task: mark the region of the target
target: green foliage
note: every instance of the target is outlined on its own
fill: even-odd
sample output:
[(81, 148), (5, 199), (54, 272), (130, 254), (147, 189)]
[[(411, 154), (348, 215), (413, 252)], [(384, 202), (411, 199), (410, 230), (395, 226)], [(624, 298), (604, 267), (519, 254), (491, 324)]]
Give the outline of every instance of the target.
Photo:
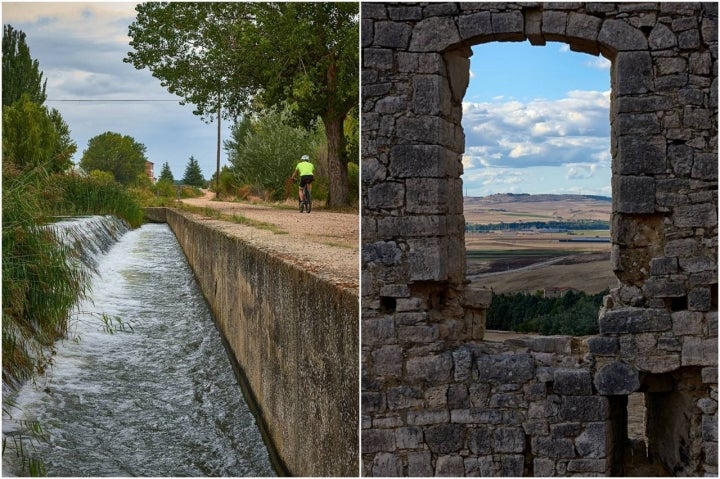
[(206, 181), (203, 176), (199, 165), (197, 161), (191, 156), (186, 167), (182, 183), (186, 185), (201, 187), (206, 183)]
[(357, 3), (290, 2), (284, 3), (207, 2), (184, 2), (150, 3), (139, 4), (136, 21), (129, 27), (133, 50), (125, 60), (139, 69), (149, 68), (169, 89), (197, 107), (196, 113), (211, 122), (221, 105), (226, 117), (234, 118), (260, 105), (267, 107), (283, 104), (288, 107), (297, 123), (306, 127), (313, 124), (319, 116), (325, 125), (328, 145), (328, 172), (332, 203), (342, 207), (347, 201), (347, 176), (343, 124), (345, 118), (358, 101), (359, 73), (358, 69), (359, 7)]
[(10, 25), (4, 25), (2, 48), (2, 103), (3, 107), (11, 105), (20, 99), (23, 94), (28, 95), (30, 101), (39, 105), (43, 104), (46, 99), (46, 80), (43, 81), (43, 74), (39, 68), (39, 62), (31, 57), (29, 48), (25, 40), (26, 36), (24, 32), (15, 29)]
[(38, 167), (51, 172), (57, 172), (65, 170), (73, 164), (70, 159), (75, 150), (75, 144), (69, 138), (69, 129), (57, 112), (48, 113), (46, 108), (31, 101), (29, 95), (25, 94), (11, 106), (3, 106), (2, 137), (2, 143), (3, 163), (10, 162), (21, 170), (27, 171)]
[(58, 243), (50, 231), (38, 225), (45, 222), (43, 194), (49, 182), (42, 171), (32, 174), (17, 175), (9, 165), (3, 165), (2, 240), (2, 291), (3, 303), (2, 326), (3, 383), (15, 386), (36, 372), (42, 372), (51, 358), (49, 353), (55, 340), (63, 336), (67, 327), (67, 316), (70, 309), (85, 292), (88, 282), (88, 274), (80, 265), (68, 261), (69, 251)]
[(557, 298), (544, 298), (540, 292), (534, 295), (528, 295), (524, 293), (493, 295), (492, 304), (488, 311), (486, 324), (489, 329), (510, 331), (539, 333), (545, 335), (561, 335), (584, 336), (598, 333), (598, 312), (604, 296), (608, 294), (607, 290), (594, 295), (587, 295), (583, 292), (568, 291), (564, 296)]
[(109, 172), (93, 171), (90, 175), (84, 176), (76, 174), (53, 175), (52, 183), (56, 188), (55, 196), (50, 204), (53, 214), (74, 215), (111, 214), (123, 219), (133, 227), (139, 227), (143, 220), (143, 213), (139, 203), (126, 187), (116, 181)]
[(225, 146), (235, 179), (235, 184), (239, 186), (245, 184), (252, 185), (269, 193), (272, 198), (277, 200), (285, 197), (285, 182), (292, 174), (301, 156), (315, 151), (317, 147), (317, 136), (305, 129), (293, 126), (286, 111), (271, 110), (256, 118), (245, 118), (233, 128), (231, 139), (225, 141)]
[(524, 230), (533, 228), (544, 229), (555, 229), (564, 231), (571, 230), (609, 230), (609, 222), (602, 220), (580, 220), (558, 221), (552, 221), (529, 221), (506, 223), (482, 224), (467, 223), (465, 228), (467, 232), (485, 232), (499, 230)]
[(352, 162), (348, 164), (348, 174), (349, 190), (350, 204), (358, 204), (359, 200), (359, 167), (357, 163)]
[(170, 183), (174, 183), (174, 178), (171, 170), (168, 163), (166, 161), (163, 165), (160, 176), (158, 180), (158, 182), (165, 181), (169, 181)]
[(108, 131), (90, 139), (81, 159), (80, 166), (86, 171), (100, 170), (112, 173), (117, 181), (128, 186), (137, 180), (138, 175), (144, 174), (147, 159), (145, 155), (146, 147), (129, 136)]

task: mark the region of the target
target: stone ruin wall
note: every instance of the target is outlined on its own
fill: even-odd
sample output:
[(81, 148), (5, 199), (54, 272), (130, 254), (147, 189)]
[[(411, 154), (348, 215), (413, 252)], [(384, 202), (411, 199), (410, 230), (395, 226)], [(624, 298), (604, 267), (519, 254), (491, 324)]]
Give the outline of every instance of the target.
[[(644, 392), (647, 408), (649, 449), (674, 475), (717, 475), (717, 3), (368, 3), (362, 5), (362, 456), (364, 476), (485, 475), (520, 476), (623, 475), (626, 459), (627, 397), (632, 392)], [(484, 342), (484, 310), (490, 305), (490, 294), (479, 285), (466, 283), (461, 158), (464, 151), (461, 102), (469, 79), (470, 46), (488, 41), (528, 41), (537, 46), (550, 41), (565, 42), (574, 50), (611, 59), (612, 263), (620, 284), (606, 297), (599, 315), (599, 335), (589, 338), (550, 337), (505, 343)]]

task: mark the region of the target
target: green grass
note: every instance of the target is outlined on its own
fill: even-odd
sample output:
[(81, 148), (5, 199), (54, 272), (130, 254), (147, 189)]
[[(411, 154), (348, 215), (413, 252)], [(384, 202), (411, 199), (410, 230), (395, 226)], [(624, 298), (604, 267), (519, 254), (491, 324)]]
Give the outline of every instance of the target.
[(270, 231), (275, 234), (288, 234), (288, 232), (273, 224), (250, 219), (241, 215), (236, 214), (228, 215), (208, 207), (200, 207), (183, 204), (179, 206), (181, 210), (187, 211), (223, 221), (226, 221), (251, 227)]

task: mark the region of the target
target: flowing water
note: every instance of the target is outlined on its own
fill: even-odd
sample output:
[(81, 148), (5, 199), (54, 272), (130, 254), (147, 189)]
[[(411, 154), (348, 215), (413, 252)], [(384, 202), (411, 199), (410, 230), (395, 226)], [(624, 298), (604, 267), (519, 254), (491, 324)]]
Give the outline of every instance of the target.
[[(102, 247), (95, 257), (98, 275), (94, 279), (89, 300), (81, 303), (71, 321), (70, 338), (59, 345), (54, 367), (47, 374), (24, 386), (15, 398), (23, 419), (39, 422), (48, 440), (24, 445), (25, 453), (42, 460), (50, 476), (274, 476), (269, 457), (254, 418), (245, 401), (211, 314), (175, 237), (166, 225), (149, 224), (127, 233), (105, 253)], [(3, 455), (3, 475), (22, 473), (12, 439), (8, 439), (8, 449)], [(121, 320), (109, 322), (117, 328), (113, 335), (103, 326), (102, 315)], [(12, 436), (13, 424), (4, 417), (3, 431)]]

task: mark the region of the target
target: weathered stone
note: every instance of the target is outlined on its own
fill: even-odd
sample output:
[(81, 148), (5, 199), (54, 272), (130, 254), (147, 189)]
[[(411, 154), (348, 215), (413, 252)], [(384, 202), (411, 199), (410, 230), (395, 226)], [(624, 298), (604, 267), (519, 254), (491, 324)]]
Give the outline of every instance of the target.
[(567, 470), (568, 472), (581, 473), (601, 473), (605, 472), (606, 468), (606, 461), (598, 459), (576, 459), (568, 461)]
[(705, 339), (696, 337), (683, 337), (682, 360), (682, 366), (713, 366), (717, 365), (718, 356), (717, 341), (717, 337)]
[(436, 463), (435, 477), (460, 477), (464, 475), (464, 464), (463, 457), (456, 455), (446, 455), (444, 456), (439, 456)]
[(371, 208), (375, 208), (392, 209), (401, 207), (403, 205), (405, 197), (405, 189), (403, 183), (384, 182), (370, 188), (369, 187), (367, 196), (368, 200), (368, 206)]
[(473, 408), (468, 409), (460, 409), (451, 411), (451, 418), (453, 423), (466, 424), (499, 424), (502, 420), (502, 411), (495, 409)]
[(660, 136), (653, 136), (649, 137), (641, 136), (621, 136), (618, 141), (618, 149), (616, 173), (622, 175), (651, 175), (664, 173), (666, 169), (666, 142), (664, 138)]
[(379, 70), (390, 70), (393, 66), (393, 56), (392, 51), (387, 49), (365, 48), (363, 51), (363, 65), (367, 68), (373, 68)]
[(533, 461), (533, 465), (534, 477), (550, 477), (555, 476), (555, 461), (549, 459), (541, 458), (535, 458)]
[(623, 176), (617, 175), (612, 177), (612, 185), (614, 194), (613, 199), (613, 210), (619, 213), (653, 213), (655, 210), (655, 181), (653, 177), (639, 176)]
[(417, 52), (441, 51), (451, 45), (460, 41), (460, 36), (454, 21), (448, 17), (433, 17), (418, 22), (413, 29), (409, 50)]
[(665, 354), (663, 355), (639, 356), (635, 361), (635, 366), (641, 371), (656, 374), (666, 373), (676, 370), (680, 367), (680, 358), (679, 354)]
[(702, 313), (698, 312), (684, 311), (680, 311), (672, 313), (672, 331), (675, 336), (696, 335), (700, 335), (702, 332), (702, 322), (703, 318)]
[(597, 39), (602, 22), (600, 18), (594, 16), (582, 14), (574, 12), (570, 12), (568, 17), (567, 30), (567, 35), (572, 41), (570, 42), (572, 50), (580, 51), (596, 55), (599, 51), (597, 44)]
[(422, 446), (423, 440), (423, 435), (421, 427), (402, 427), (395, 429), (395, 440), (397, 448), (402, 449), (414, 449)]
[(481, 356), (477, 358), (477, 365), (480, 381), (484, 381), (504, 383), (523, 383), (529, 380), (534, 376), (535, 370), (535, 363), (531, 355), (525, 354), (516, 354), (514, 355), (493, 355)]
[(704, 180), (718, 180), (718, 166), (717, 155), (714, 153), (699, 153), (695, 155), (695, 159), (693, 163), (691, 174), (692, 178), (696, 178)]
[(472, 362), (472, 353), (468, 349), (462, 348), (452, 352), (452, 354), (454, 365), (454, 377), (455, 381), (464, 381), (470, 377)]
[(523, 471), (524, 467), (524, 455), (505, 455), (501, 456), (501, 470), (500, 475), (503, 477), (518, 477), (522, 476)]
[(494, 451), (502, 453), (521, 453), (524, 451), (525, 443), (525, 436), (522, 428), (514, 427), (499, 427), (494, 432)]
[(404, 49), (408, 45), (411, 33), (411, 27), (405, 24), (396, 22), (384, 22), (375, 22), (374, 27), (375, 34), (374, 39), (374, 45), (382, 47), (399, 48)]
[(567, 396), (562, 398), (562, 405), (560, 410), (560, 414), (563, 419), (569, 421), (582, 421), (595, 422), (608, 419), (609, 409), (607, 398), (595, 396)]
[(542, 30), (545, 40), (555, 41), (556, 40), (563, 40), (566, 34), (567, 18), (567, 13), (563, 12), (544, 10), (542, 14)]
[(469, 477), (491, 477), (498, 476), (499, 472), (493, 460), (493, 456), (484, 456), (486, 457), (473, 458), (471, 457), (465, 458), (465, 475)]
[(408, 477), (426, 477), (433, 476), (434, 471), (433, 470), (431, 460), (431, 452), (409, 452), (407, 457), (408, 465)]
[[(416, 21), (422, 19), (422, 10), (420, 7), (412, 6), (396, 6), (392, 7), (388, 7), (388, 14), (390, 19), (397, 21)], [(366, 7), (364, 4), (362, 9), (363, 13)]]
[(589, 371), (576, 369), (556, 369), (554, 375), (553, 391), (557, 394), (563, 395), (586, 396), (592, 394), (592, 380)]
[(656, 276), (673, 274), (678, 272), (678, 261), (676, 257), (664, 257), (662, 258), (655, 258), (651, 259), (650, 264), (650, 269), (651, 275)]
[(670, 28), (659, 22), (652, 30), (648, 39), (648, 42), (651, 49), (656, 50), (668, 49), (677, 46), (677, 38)]
[(705, 227), (709, 228), (717, 225), (717, 210), (714, 204), (700, 204), (696, 205), (681, 206), (676, 209), (673, 216), (675, 226), (682, 228), (685, 227)]
[(532, 452), (536, 456), (541, 456), (552, 458), (575, 458), (575, 453), (574, 446), (572, 440), (564, 438), (560, 439), (554, 439), (546, 437), (535, 437), (531, 439)]
[(617, 338), (613, 337), (600, 337), (596, 336), (588, 339), (587, 342), (591, 354), (608, 356), (615, 355), (619, 350)]
[(478, 40), (486, 38), (492, 38), (493, 34), (491, 20), (491, 13), (486, 11), (474, 14), (463, 15), (458, 22), (460, 37), (465, 40), (469, 39)]
[(492, 451), (492, 438), (491, 429), (481, 426), (479, 427), (468, 428), (468, 447), (473, 454), (480, 455), (490, 454)]
[(595, 375), (594, 384), (599, 394), (606, 395), (627, 395), (637, 390), (640, 386), (638, 371), (632, 367), (622, 362), (613, 362), (602, 367)]
[(457, 154), (445, 148), (435, 145), (398, 145), (392, 149), (390, 157), (391, 161), (389, 169), (390, 174), (394, 177), (404, 178), (427, 177), (442, 177), (458, 173), (458, 159)]
[(380, 376), (399, 377), (402, 373), (402, 347), (395, 345), (389, 345), (376, 349), (372, 354), (375, 374)]
[(708, 415), (703, 415), (702, 420), (702, 436), (704, 441), (709, 441), (718, 442), (718, 422), (716, 417)]
[(375, 455), (373, 462), (373, 475), (380, 477), (398, 477), (403, 475), (403, 468), (401, 459), (393, 454), (387, 453), (380, 453)]
[(408, 425), (426, 425), (442, 423), (447, 423), (450, 419), (450, 412), (446, 409), (439, 410), (407, 411), (407, 421)]
[(687, 294), (684, 282), (680, 281), (673, 281), (669, 279), (661, 277), (662, 278), (651, 278), (647, 280), (643, 288), (643, 291), (647, 297), (669, 298), (674, 297), (681, 297)]
[(522, 13), (518, 11), (513, 12), (495, 13), (491, 14), (491, 22), (493, 33), (498, 40), (524, 40), (523, 30), (524, 24), (524, 19)]
[(447, 181), (437, 178), (412, 178), (405, 181), (408, 198), (412, 198), (412, 201), (408, 202), (406, 209), (409, 213), (424, 214), (443, 214), (448, 212), (448, 185)]
[(412, 358), (408, 359), (406, 365), (406, 378), (411, 381), (418, 380), (424, 380), (434, 384), (448, 381), (452, 378), (453, 364), (451, 353), (444, 353), (442, 354)]
[(425, 431), (425, 441), (432, 452), (439, 454), (446, 454), (459, 451), (464, 446), (466, 431), (466, 426), (459, 424), (440, 424), (428, 427)]
[(361, 446), (363, 453), (373, 453), (382, 451), (386, 451), (390, 452), (395, 450), (395, 438), (394, 431), (389, 429), (372, 429), (370, 430), (364, 430), (361, 436)]
[(665, 311), (657, 309), (651, 309), (628, 307), (605, 311), (600, 317), (599, 322), (600, 334), (619, 333), (636, 333), (658, 331), (666, 331), (672, 328), (672, 323), (669, 313)]
[(712, 307), (712, 294), (709, 288), (697, 287), (690, 290), (688, 294), (688, 309), (692, 311), (709, 311)]
[(579, 435), (575, 441), (576, 448), (581, 457), (586, 458), (602, 458), (606, 457), (607, 451), (606, 445), (608, 442), (608, 429), (605, 422), (599, 422), (597, 423), (589, 423), (583, 433)]
[(645, 36), (640, 30), (636, 29), (627, 23), (621, 20), (605, 20), (598, 36), (598, 42), (608, 46), (617, 51), (646, 50), (648, 46)]

